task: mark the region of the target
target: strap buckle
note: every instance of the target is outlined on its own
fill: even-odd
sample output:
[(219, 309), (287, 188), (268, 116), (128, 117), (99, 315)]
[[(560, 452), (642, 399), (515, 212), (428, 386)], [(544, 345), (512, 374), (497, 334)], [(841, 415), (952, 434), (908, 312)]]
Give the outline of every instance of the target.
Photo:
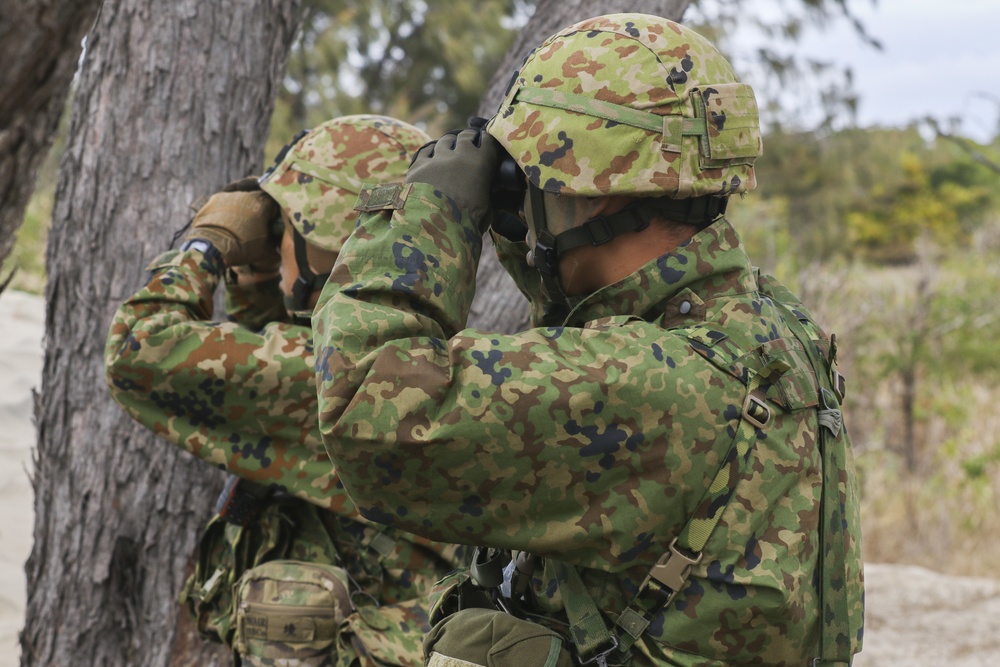
[(558, 254), (556, 249), (553, 244), (544, 242), (540, 239), (536, 239), (536, 244), (532, 251), (533, 264), (536, 269), (544, 273), (556, 276), (559, 274), (559, 269)]
[(842, 404), (846, 395), (846, 379), (842, 374), (835, 370), (833, 370), (831, 376), (832, 383), (834, 392), (840, 404)]
[(606, 217), (601, 215), (587, 221), (585, 228), (590, 239), (591, 246), (599, 246), (608, 243), (614, 238), (615, 234), (611, 227), (610, 223)]
[(770, 421), (771, 415), (771, 410), (766, 404), (763, 399), (751, 392), (746, 397), (743, 407), (743, 418), (752, 425), (759, 429), (764, 429)]
[(651, 579), (655, 579), (672, 591), (667, 605), (683, 587), (690, 574), (691, 568), (700, 563), (703, 556), (702, 552), (692, 555), (685, 554), (677, 544), (677, 537), (669, 544), (669, 550), (661, 556), (657, 562), (650, 570), (640, 589), (644, 589)]
[(577, 660), (580, 665), (585, 665), (595, 663), (599, 667), (607, 667), (608, 663), (608, 657), (619, 648), (619, 639), (613, 634), (609, 636), (610, 645), (606, 648), (596, 651), (589, 657), (577, 656)]

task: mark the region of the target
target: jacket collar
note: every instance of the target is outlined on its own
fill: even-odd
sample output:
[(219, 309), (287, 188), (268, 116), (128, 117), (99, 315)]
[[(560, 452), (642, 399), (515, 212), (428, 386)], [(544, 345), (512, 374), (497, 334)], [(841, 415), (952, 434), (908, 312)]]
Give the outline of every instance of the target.
[[(618, 316), (636, 316), (649, 321), (658, 320), (666, 311), (669, 320), (673, 311), (699, 319), (700, 304), (721, 296), (737, 296), (757, 289), (754, 273), (737, 232), (724, 217), (694, 236), (682, 246), (653, 260), (622, 280), (583, 297), (573, 308), (565, 322), (566, 326), (581, 326), (593, 320)], [(682, 306), (686, 295), (691, 295), (690, 306)]]

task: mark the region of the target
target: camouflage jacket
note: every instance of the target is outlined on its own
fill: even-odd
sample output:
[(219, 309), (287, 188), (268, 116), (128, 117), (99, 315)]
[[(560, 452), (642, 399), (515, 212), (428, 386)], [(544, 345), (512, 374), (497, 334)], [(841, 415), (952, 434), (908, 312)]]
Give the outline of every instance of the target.
[(112, 396), (136, 420), (158, 435), (211, 464), (246, 479), (286, 491), (330, 511), (322, 517), (341, 559), (366, 592), (387, 603), (422, 595), (443, 574), (460, 563), (461, 549), (390, 529), (359, 516), (321, 444), (316, 417), (314, 358), (310, 328), (281, 321), (287, 319), (277, 279), (251, 286), (226, 285), (227, 322), (210, 322), (214, 294), (225, 268), (209, 256), (193, 250), (164, 252), (146, 268), (153, 273), (149, 282), (116, 311), (105, 349), (106, 380)]
[[(367, 517), (432, 538), (527, 551), (575, 565), (608, 621), (613, 621), (698, 504), (731, 443), (747, 390), (744, 370), (767, 359), (783, 359), (789, 367), (767, 396), (775, 422), (759, 437), (751, 464), (674, 607), (656, 616), (634, 651), (636, 664), (695, 666), (739, 664), (805, 665), (813, 655), (819, 629), (816, 573), (821, 464), (817, 446), (818, 375), (830, 369), (810, 366), (800, 344), (774, 306), (778, 297), (798, 309), (823, 360), (830, 356), (829, 341), (793, 296), (770, 279), (757, 279), (734, 228), (721, 219), (681, 247), (578, 303), (563, 326), (538, 327), (511, 336), (466, 329), (481, 241), (467, 214), (430, 187), (415, 183), (389, 210), (367, 213), (346, 245), (312, 319), (318, 350), (320, 428), (326, 445), (356, 503)], [(850, 534), (847, 582), (855, 650), (860, 647), (862, 579), (854, 472), (848, 472), (845, 517)], [(549, 566), (532, 581), (540, 609), (556, 615), (562, 603)]]

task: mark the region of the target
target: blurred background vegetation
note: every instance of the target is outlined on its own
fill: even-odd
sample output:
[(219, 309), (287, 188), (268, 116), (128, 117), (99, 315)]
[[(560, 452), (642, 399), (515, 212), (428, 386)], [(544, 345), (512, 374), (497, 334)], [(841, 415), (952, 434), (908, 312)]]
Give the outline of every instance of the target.
[[(766, 122), (765, 155), (758, 162), (758, 190), (729, 206), (730, 217), (743, 234), (753, 260), (795, 290), (841, 343), (841, 369), (849, 379), (847, 414), (863, 482), (866, 559), (871, 562), (907, 562), (957, 574), (995, 576), (991, 557), (1000, 551), (1000, 347), (1000, 262), (1000, 135), (986, 145), (942, 129), (942, 120), (927, 119), (902, 128), (853, 127), (857, 98), (850, 86), (850, 74), (832, 64), (809, 62), (778, 53), (773, 44), (795, 44), (806, 21), (852, 20), (843, 0), (804, 0), (772, 24), (747, 17), (746, 7), (774, 0), (703, 0), (690, 9), (687, 21), (722, 44), (737, 20), (755, 20), (774, 42), (754, 52), (755, 85)], [(533, 9), (534, 0), (480, 0), (475, 3), (431, 3), (420, 0), (311, 0), (312, 11), (293, 54), (273, 122), (267, 153), (272, 156), (299, 130), (340, 114), (380, 112), (422, 125), (431, 135), (463, 124), (474, 111), (497, 63)], [(38, 293), (44, 290), (44, 242), (51, 213), (61, 139), (43, 169), (10, 263), (18, 267), (12, 288)], [(767, 96), (767, 89), (805, 83), (813, 93), (801, 103), (818, 105), (825, 111), (816, 127), (795, 127), (798, 110)], [(877, 49), (877, 41), (857, 24), (858, 39)]]

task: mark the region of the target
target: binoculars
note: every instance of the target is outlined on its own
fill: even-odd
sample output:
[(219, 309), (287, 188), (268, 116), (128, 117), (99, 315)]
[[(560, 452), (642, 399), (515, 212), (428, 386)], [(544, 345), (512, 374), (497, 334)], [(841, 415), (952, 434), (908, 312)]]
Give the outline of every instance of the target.
[(285, 226), (283, 219), (280, 214), (270, 221), (268, 228), (268, 238), (270, 243), (276, 247), (280, 247), (283, 237)]
[(527, 184), (525, 175), (516, 162), (508, 153), (503, 152), (494, 180), (491, 198), (491, 204), (494, 214), (491, 226), (496, 233), (512, 241), (524, 241), (528, 230), (526, 224), (518, 213), (523, 205)]

